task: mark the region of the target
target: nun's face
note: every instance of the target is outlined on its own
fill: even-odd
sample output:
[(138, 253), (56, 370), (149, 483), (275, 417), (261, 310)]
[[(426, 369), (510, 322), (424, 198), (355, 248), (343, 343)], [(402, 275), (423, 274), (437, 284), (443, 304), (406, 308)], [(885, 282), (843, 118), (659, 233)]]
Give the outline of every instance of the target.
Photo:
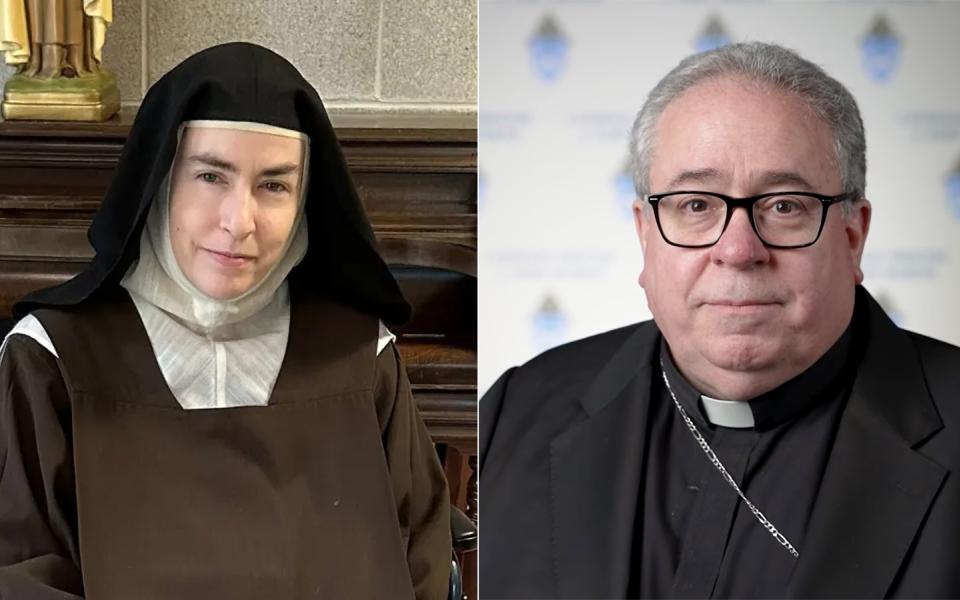
[(196, 127), (189, 127), (184, 130), (171, 178), (170, 217), (170, 238), (175, 257), (184, 274), (198, 290), (214, 299), (226, 300), (238, 297), (262, 280), (282, 257), (298, 211), (299, 186), (303, 144), (298, 139), (251, 131)]

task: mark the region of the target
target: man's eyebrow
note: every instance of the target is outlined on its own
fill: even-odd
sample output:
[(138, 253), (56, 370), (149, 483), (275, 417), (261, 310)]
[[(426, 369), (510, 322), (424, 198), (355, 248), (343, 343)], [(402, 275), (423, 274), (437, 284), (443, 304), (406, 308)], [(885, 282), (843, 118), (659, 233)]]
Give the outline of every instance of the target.
[(709, 168), (684, 171), (679, 174), (670, 180), (666, 189), (675, 190), (687, 184), (697, 184), (706, 183), (720, 177), (720, 173), (717, 169)]
[(788, 171), (772, 171), (764, 173), (760, 178), (759, 181), (761, 187), (765, 188), (788, 185), (800, 188), (800, 191), (812, 190), (813, 186), (803, 177), (797, 173)]
[(238, 168), (231, 163), (210, 153), (203, 153), (199, 154), (188, 156), (188, 162), (197, 162), (232, 173), (238, 172)]

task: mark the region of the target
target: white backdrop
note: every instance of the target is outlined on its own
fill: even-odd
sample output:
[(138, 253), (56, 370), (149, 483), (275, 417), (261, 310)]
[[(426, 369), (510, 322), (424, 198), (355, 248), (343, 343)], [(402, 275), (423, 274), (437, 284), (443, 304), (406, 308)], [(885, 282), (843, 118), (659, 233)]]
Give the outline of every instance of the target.
[(624, 171), (630, 125), (649, 91), (684, 55), (730, 41), (769, 40), (797, 50), (847, 86), (859, 102), (866, 126), (868, 150), (867, 195), (875, 209), (864, 260), (865, 285), (901, 326), (960, 345), (960, 264), (960, 1), (845, 2), (710, 2), (702, 1), (644, 2), (480, 0), (479, 203), (479, 386), (482, 394), (503, 371), (554, 345), (651, 317), (637, 279), (643, 263), (630, 212), (633, 189)]

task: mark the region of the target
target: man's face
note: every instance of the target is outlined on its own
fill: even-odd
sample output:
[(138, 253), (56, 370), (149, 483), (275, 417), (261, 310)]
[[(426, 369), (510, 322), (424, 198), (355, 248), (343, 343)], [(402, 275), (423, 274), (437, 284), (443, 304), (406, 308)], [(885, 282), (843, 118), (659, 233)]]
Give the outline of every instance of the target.
[[(640, 279), (651, 310), (680, 368), (704, 393), (730, 399), (747, 399), (779, 385), (812, 365), (841, 335), (852, 315), (855, 285), (863, 279), (859, 265), (870, 216), (869, 202), (856, 202), (852, 217), (845, 219), (840, 206), (830, 207), (822, 234), (814, 246), (796, 249), (767, 249), (752, 229), (745, 209), (736, 209), (722, 238), (711, 248), (690, 249), (671, 246), (662, 239), (651, 211), (643, 212), (640, 199), (633, 207), (644, 255), (644, 268)], [(657, 126), (649, 183), (652, 194), (683, 190), (708, 191), (741, 198), (776, 191), (807, 191), (832, 196), (843, 192), (830, 127), (811, 112), (799, 98), (741, 79), (721, 78), (696, 85), (668, 105)]]
[(171, 177), (170, 236), (175, 257), (183, 273), (197, 289), (214, 299), (226, 300), (238, 297), (263, 279), (281, 257), (297, 214), (302, 153), (302, 143), (298, 139), (256, 132), (188, 126), (184, 131)]

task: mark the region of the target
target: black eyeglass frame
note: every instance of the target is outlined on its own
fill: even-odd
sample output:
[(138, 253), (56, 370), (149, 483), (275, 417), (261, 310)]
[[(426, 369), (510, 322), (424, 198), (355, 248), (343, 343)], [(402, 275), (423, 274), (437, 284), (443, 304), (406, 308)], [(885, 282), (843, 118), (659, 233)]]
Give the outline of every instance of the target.
[[(735, 198), (714, 192), (692, 191), (675, 191), (661, 194), (647, 195), (646, 200), (653, 208), (656, 223), (661, 236), (666, 243), (675, 247), (690, 248), (706, 248), (716, 245), (726, 230), (732, 217), (734, 209), (743, 207), (746, 211), (751, 226), (760, 241), (767, 247), (777, 249), (795, 249), (809, 247), (818, 241), (824, 227), (829, 207), (834, 204), (849, 200), (854, 200), (856, 195), (848, 192), (833, 196), (818, 194), (810, 192), (785, 191), (766, 193), (744, 198)], [(821, 219), (816, 236), (810, 243), (799, 245), (778, 245), (767, 242), (758, 230), (752, 208), (757, 201), (776, 196), (791, 196), (789, 195), (810, 197), (819, 200), (822, 205)], [(723, 226), (718, 236), (711, 244), (687, 245), (671, 241), (665, 234), (660, 221), (659, 208), (659, 201), (664, 198), (684, 194), (698, 194), (718, 198), (724, 201), (726, 206), (726, 214)]]

